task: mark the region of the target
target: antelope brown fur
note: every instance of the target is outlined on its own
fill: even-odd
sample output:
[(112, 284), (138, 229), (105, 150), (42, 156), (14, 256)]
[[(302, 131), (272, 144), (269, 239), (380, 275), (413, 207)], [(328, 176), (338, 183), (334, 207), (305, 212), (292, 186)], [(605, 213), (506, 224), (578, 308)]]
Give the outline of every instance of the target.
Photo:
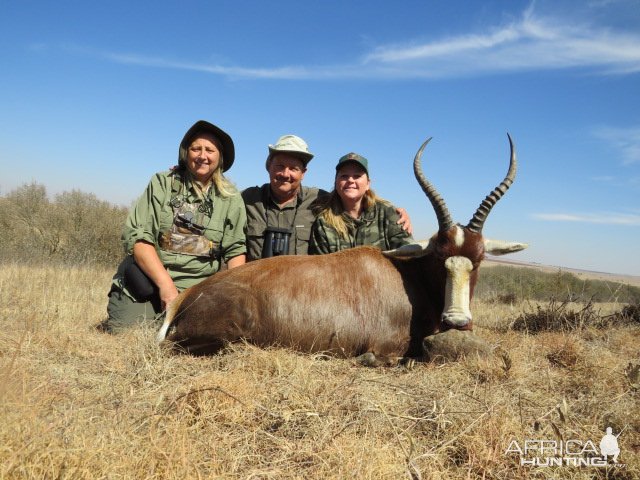
[(482, 227), (490, 210), (509, 187), (515, 177), (516, 161), (513, 144), (509, 136), (511, 151), (509, 172), (503, 182), (486, 197), (466, 227), (454, 224), (443, 200), (422, 173), (420, 162), (427, 140), (416, 154), (414, 170), (418, 182), (432, 204), (438, 218), (439, 230), (428, 242), (414, 243), (386, 253), (371, 247), (359, 247), (328, 255), (312, 256), (281, 256), (255, 261), (234, 269), (221, 272), (181, 293), (168, 309), (165, 321), (158, 335), (158, 340), (173, 342), (175, 346), (196, 354), (216, 352), (229, 342), (244, 340), (260, 346), (280, 345), (307, 352), (327, 352), (348, 357), (372, 353), (378, 358), (422, 357), (424, 337), (451, 328), (471, 330), (472, 322), (469, 304), (477, 278), (478, 268), (486, 252), (502, 254), (525, 249), (525, 244), (489, 240), (482, 237)]

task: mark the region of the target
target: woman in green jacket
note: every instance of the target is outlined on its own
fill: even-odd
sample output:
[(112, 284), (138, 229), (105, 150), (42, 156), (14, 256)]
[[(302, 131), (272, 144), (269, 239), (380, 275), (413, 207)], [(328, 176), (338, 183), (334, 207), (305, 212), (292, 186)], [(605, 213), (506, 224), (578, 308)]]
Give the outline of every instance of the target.
[(366, 158), (356, 153), (350, 153), (340, 158), (336, 167), (336, 175), (334, 188), (325, 204), (322, 206), (312, 227), (309, 249), (309, 253), (314, 254), (332, 253), (357, 246), (370, 245), (385, 250), (393, 249), (411, 242), (412, 238), (397, 222), (399, 218), (396, 207), (376, 195), (372, 190), (368, 170), (368, 162)]
[(152, 177), (146, 189), (129, 212), (122, 237), (127, 255), (115, 274), (109, 294), (108, 317), (102, 325), (106, 331), (116, 332), (143, 321), (152, 320), (174, 300), (180, 292), (219, 271), (222, 259), (230, 269), (244, 264), (246, 259), (245, 233), (246, 213), (241, 195), (223, 174), (234, 163), (234, 145), (231, 137), (217, 126), (202, 120), (197, 122), (189, 129), (180, 143), (178, 165), (169, 171), (158, 173)]

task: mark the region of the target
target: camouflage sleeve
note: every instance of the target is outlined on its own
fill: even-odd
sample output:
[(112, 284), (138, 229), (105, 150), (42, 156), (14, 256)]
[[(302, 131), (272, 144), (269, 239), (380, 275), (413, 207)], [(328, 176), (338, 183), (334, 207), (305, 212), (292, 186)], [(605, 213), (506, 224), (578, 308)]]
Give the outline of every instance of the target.
[(246, 253), (246, 237), (245, 233), (247, 221), (246, 211), (244, 202), (240, 194), (236, 194), (229, 199), (230, 203), (224, 223), (224, 232), (221, 247), (225, 261), (242, 254)]
[(312, 255), (331, 253), (328, 238), (324, 224), (324, 223), (319, 216), (314, 222), (312, 226), (309, 244), (309, 254)]
[(157, 242), (159, 227), (159, 220), (167, 192), (171, 187), (171, 182), (167, 175), (159, 173), (153, 176), (145, 190), (130, 210), (126, 220), (122, 235), (122, 240), (126, 253), (132, 253), (134, 244), (138, 241), (145, 241), (155, 245)]
[(399, 218), (399, 215), (396, 210), (398, 208), (390, 204), (383, 207), (386, 218), (385, 227), (385, 235), (389, 249), (394, 249), (412, 242), (413, 240), (412, 236), (402, 229), (402, 228), (397, 222)]

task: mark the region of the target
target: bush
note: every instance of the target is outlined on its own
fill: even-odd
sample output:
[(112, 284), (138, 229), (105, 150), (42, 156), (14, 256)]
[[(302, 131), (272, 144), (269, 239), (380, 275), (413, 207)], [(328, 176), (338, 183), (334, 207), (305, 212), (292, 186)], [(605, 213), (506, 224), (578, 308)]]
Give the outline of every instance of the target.
[(616, 313), (610, 316), (613, 322), (624, 324), (631, 324), (636, 323), (640, 324), (640, 303), (637, 303), (624, 306), (621, 311)]
[(52, 203), (48, 198), (45, 187), (36, 183), (22, 185), (4, 197), (0, 197), (0, 261), (26, 263), (58, 262), (70, 265), (86, 264), (113, 267), (120, 261), (124, 253), (120, 239), (121, 232), (127, 213), (127, 209), (98, 199), (95, 195), (75, 190), (57, 195)]
[(525, 331), (529, 333), (535, 333), (547, 331), (555, 331), (564, 332), (579, 331), (589, 327), (596, 328), (606, 328), (615, 325), (626, 325), (640, 322), (640, 304), (625, 305), (619, 312), (603, 316), (596, 309), (592, 300), (579, 310), (575, 311), (570, 308), (568, 299), (562, 302), (552, 298), (549, 303), (544, 306), (537, 306), (534, 312), (525, 312), (519, 315), (511, 325), (511, 329), (518, 331)]
[(589, 303), (579, 311), (574, 311), (569, 308), (569, 300), (560, 302), (552, 298), (550, 302), (544, 306), (537, 305), (535, 312), (526, 312), (517, 317), (510, 327), (514, 330), (535, 333), (545, 331), (558, 331), (565, 332), (577, 330), (581, 330), (589, 326), (599, 326), (602, 322), (602, 317), (596, 312), (592, 302)]

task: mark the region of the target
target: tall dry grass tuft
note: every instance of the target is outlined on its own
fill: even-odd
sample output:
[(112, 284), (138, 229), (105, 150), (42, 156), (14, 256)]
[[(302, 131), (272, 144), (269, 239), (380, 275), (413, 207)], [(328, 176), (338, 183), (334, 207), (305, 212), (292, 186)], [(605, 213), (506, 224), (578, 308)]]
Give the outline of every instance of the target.
[[(499, 347), (501, 354), (491, 359), (470, 358), (453, 363), (420, 365), (410, 371), (400, 368), (366, 369), (350, 361), (240, 344), (231, 346), (223, 355), (199, 358), (170, 354), (155, 347), (152, 330), (140, 327), (118, 337), (96, 331), (94, 327), (103, 317), (111, 271), (79, 268), (24, 267), (4, 265), (0, 273), (0, 443), (0, 478), (121, 479), (260, 478), (288, 479), (399, 478), (422, 479), (459, 478), (570, 478), (640, 478), (640, 393), (637, 388), (640, 326), (633, 322), (609, 328), (542, 332), (536, 335), (508, 329), (525, 305), (474, 304), (476, 333)], [(549, 468), (522, 466), (516, 454), (506, 452), (512, 441), (574, 439), (599, 441), (608, 425), (618, 433), (623, 467), (592, 468), (566, 466)]]
[[(596, 306), (593, 299), (581, 304), (566, 299), (562, 301), (552, 298), (548, 303), (542, 304), (538, 303), (527, 309), (517, 316), (510, 326), (514, 330), (535, 333), (547, 331), (563, 331), (584, 330), (588, 328), (597, 328), (602, 329), (611, 328), (622, 323), (626, 323), (630, 321), (626, 312), (629, 306), (624, 307), (620, 311), (603, 316), (603, 309)], [(604, 304), (606, 309), (609, 304)]]

